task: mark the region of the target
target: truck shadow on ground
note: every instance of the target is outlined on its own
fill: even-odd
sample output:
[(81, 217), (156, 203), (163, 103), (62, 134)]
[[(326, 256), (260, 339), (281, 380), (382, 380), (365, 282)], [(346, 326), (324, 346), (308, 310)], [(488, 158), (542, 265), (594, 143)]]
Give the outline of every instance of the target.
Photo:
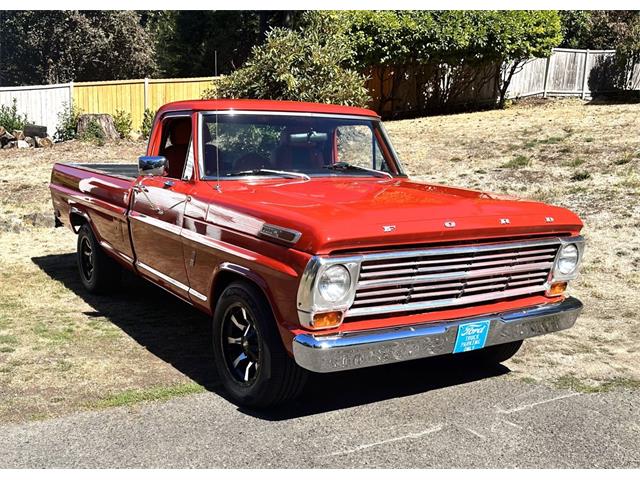
[[(74, 253), (31, 258), (33, 262), (44, 272), (83, 299), (94, 311), (84, 313), (89, 316), (105, 317), (147, 350), (208, 390), (226, 398), (215, 371), (210, 340), (210, 322), (208, 317), (159, 288), (131, 274), (125, 274), (122, 288), (106, 296), (93, 295), (85, 291), (78, 278)], [(506, 374), (510, 370), (501, 365), (477, 369), (454, 358), (434, 358), (334, 374), (312, 374), (301, 397), (292, 404), (265, 412), (239, 408), (243, 412), (266, 420), (277, 421), (362, 405), (397, 397), (408, 396)]]

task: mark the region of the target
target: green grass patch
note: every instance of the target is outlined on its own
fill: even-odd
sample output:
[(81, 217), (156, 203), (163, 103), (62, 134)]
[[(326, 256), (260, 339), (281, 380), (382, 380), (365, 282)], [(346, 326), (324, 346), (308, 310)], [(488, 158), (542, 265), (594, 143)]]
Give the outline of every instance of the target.
[(524, 168), (530, 165), (531, 161), (529, 158), (523, 155), (519, 155), (501, 165), (501, 168), (505, 168), (516, 169)]
[(51, 329), (46, 325), (42, 323), (38, 323), (33, 329), (34, 333), (39, 337), (43, 339), (57, 343), (64, 343), (70, 340), (74, 333), (74, 329), (68, 326), (61, 329)]
[(18, 340), (16, 336), (10, 335), (0, 335), (0, 344), (7, 345), (18, 345)]
[(113, 395), (98, 401), (89, 406), (93, 408), (107, 408), (125, 406), (148, 401), (161, 401), (170, 399), (176, 397), (199, 393), (205, 390), (203, 386), (195, 383), (184, 384), (164, 387), (155, 387), (143, 390), (127, 390)]
[(8, 346), (0, 346), (0, 353), (11, 353), (15, 351), (16, 350), (12, 347)]
[(583, 181), (591, 178), (591, 174), (589, 172), (585, 171), (576, 171), (578, 172), (574, 172), (574, 174), (569, 178), (573, 181)]
[(462, 161), (462, 158), (458, 157), (453, 157), (449, 160), (452, 162), (457, 163)]
[(590, 137), (588, 137), (583, 140), (588, 143), (592, 143), (594, 140), (594, 138)]
[(588, 384), (572, 375), (565, 375), (554, 380), (554, 385), (559, 388), (569, 389), (581, 393), (599, 393), (608, 392), (617, 389), (636, 389), (640, 388), (640, 381), (633, 379), (621, 377), (617, 377), (594, 385)]
[(523, 145), (525, 148), (530, 149), (536, 146), (537, 142), (538, 144), (537, 140), (530, 140), (526, 142)]

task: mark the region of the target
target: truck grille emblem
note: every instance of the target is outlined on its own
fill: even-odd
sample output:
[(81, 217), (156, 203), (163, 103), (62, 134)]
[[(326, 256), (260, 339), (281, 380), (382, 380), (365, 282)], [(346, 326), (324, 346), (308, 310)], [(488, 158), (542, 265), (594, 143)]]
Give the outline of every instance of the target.
[(510, 219), (506, 218), (502, 218), (501, 220), (500, 218), (500, 224), (510, 224)]
[(545, 217), (545, 221), (548, 223), (550, 223), (554, 222), (554, 218), (552, 217)]
[(383, 231), (386, 232), (392, 232), (396, 230), (396, 226), (394, 225), (387, 225), (383, 226)]
[(444, 226), (448, 228), (454, 228), (456, 225), (457, 224), (453, 221), (446, 221), (445, 223), (444, 221)]

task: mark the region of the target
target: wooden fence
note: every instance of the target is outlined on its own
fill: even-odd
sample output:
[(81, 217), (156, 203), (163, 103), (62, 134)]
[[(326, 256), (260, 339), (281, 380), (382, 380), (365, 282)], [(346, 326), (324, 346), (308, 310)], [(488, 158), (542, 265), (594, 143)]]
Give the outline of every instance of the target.
[(144, 79), (96, 82), (85, 82), (73, 84), (73, 101), (75, 106), (86, 113), (101, 113), (114, 114), (118, 109), (130, 113), (134, 130), (139, 130), (145, 109), (155, 111), (165, 103), (181, 100), (201, 98), (204, 91), (211, 87), (214, 77), (201, 77), (197, 78), (175, 79)]
[(603, 93), (608, 89), (603, 85), (599, 85), (592, 73), (608, 59), (612, 59), (615, 55), (615, 50), (593, 50), (561, 49), (553, 49), (553, 54), (547, 58), (533, 59), (527, 62), (519, 72), (514, 75), (507, 94), (507, 98), (517, 98), (531, 96), (579, 96), (583, 98), (590, 98), (593, 93)]
[(58, 84), (54, 85), (35, 86), (15, 87), (0, 87), (0, 105), (10, 107), (15, 99), (19, 113), (22, 115), (27, 115), (28, 121), (41, 125), (46, 125), (49, 133), (54, 134), (58, 121), (58, 114), (64, 110), (65, 106), (70, 104), (71, 100), (71, 84)]
[(52, 85), (16, 87), (0, 87), (0, 105), (11, 106), (15, 98), (20, 115), (26, 114), (29, 122), (47, 126), (48, 134), (53, 135), (59, 122), (58, 117), (72, 103), (84, 113), (101, 113), (114, 114), (118, 109), (131, 114), (133, 130), (139, 131), (145, 108), (155, 111), (163, 104), (174, 101), (201, 98), (204, 91), (211, 87), (215, 77), (200, 77), (183, 79), (144, 79), (71, 83)]

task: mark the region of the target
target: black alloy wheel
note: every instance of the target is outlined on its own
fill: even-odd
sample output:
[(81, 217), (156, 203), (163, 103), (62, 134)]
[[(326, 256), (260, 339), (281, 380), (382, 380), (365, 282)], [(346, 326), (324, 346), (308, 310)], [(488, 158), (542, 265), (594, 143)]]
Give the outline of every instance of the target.
[(254, 382), (260, 368), (261, 353), (258, 335), (254, 319), (249, 311), (239, 303), (235, 303), (227, 308), (221, 326), (222, 330), (220, 338), (222, 343), (221, 348), (223, 352), (226, 367), (234, 379), (241, 384), (250, 384)]

